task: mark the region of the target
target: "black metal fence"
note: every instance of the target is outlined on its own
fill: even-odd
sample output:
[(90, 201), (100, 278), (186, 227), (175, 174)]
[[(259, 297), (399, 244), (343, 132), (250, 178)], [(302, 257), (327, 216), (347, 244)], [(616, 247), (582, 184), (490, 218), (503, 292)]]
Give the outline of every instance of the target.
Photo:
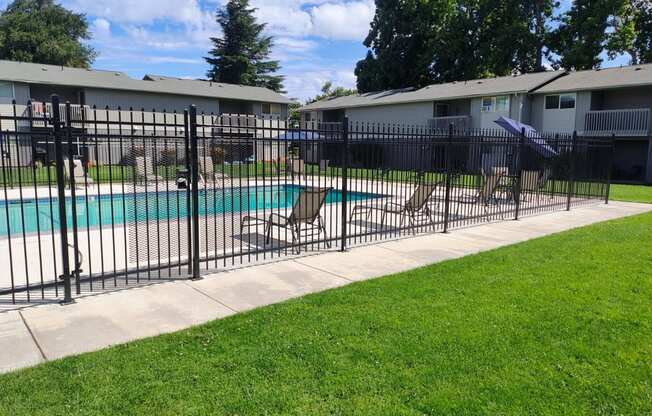
[(443, 232), (488, 221), (506, 220), (608, 200), (613, 140), (559, 134), (528, 136), (488, 130), (437, 130), (419, 126), (347, 123), (319, 125), (315, 128), (291, 129), (282, 121), (235, 115), (197, 114), (193, 106), (183, 113), (122, 109), (74, 108), (53, 98), (52, 103), (36, 105), (51, 110), (34, 112), (35, 105), (11, 106), (10, 114), (0, 115), (1, 137), (0, 259), (7, 270), (0, 279), (0, 299), (10, 304), (58, 299), (69, 302), (78, 294), (170, 279), (200, 278), (201, 273), (283, 257), (332, 250), (420, 233)]

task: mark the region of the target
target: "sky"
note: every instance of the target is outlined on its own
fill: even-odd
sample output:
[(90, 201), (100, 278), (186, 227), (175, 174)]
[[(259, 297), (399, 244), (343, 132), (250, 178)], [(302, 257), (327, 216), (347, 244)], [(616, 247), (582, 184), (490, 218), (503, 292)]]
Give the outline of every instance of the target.
[[(215, 12), (227, 0), (58, 0), (65, 7), (87, 15), (92, 36), (89, 42), (99, 53), (93, 68), (124, 71), (136, 79), (148, 74), (166, 75), (187, 78), (204, 78), (208, 67), (203, 58), (211, 47), (210, 36), (219, 36), (220, 30), (215, 20)], [(282, 67), (280, 73), (286, 77), (285, 84), (287, 96), (302, 101), (315, 96), (324, 82), (331, 81), (336, 85), (350, 88), (355, 86), (354, 70), (356, 62), (365, 56), (366, 48), (361, 44), (367, 34), (375, 9), (374, 0), (251, 0), (251, 5), (255, 7), (258, 20), (267, 24), (266, 32), (275, 39), (272, 58), (280, 61)], [(613, 62), (605, 62), (604, 66), (627, 64), (627, 59), (622, 57)], [(0, 0), (0, 9), (6, 8), (9, 0)], [(572, 0), (562, 0), (562, 9), (567, 8)]]

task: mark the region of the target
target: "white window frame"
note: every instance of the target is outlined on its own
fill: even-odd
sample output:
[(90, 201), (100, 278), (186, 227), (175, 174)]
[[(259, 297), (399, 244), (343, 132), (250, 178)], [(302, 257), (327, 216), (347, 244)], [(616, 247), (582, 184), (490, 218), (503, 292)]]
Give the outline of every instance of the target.
[[(510, 101), (511, 99), (509, 95), (499, 95), (497, 96), (487, 96), (481, 98), (481, 112), (484, 113), (507, 112), (509, 112), (510, 106)], [(507, 104), (506, 109), (502, 110), (497, 110), (497, 98), (504, 97), (507, 99)], [(491, 105), (485, 105), (485, 100), (491, 100)]]
[[(544, 110), (549, 111), (555, 111), (574, 110), (576, 109), (577, 101), (577, 93), (564, 93), (562, 94), (549, 94), (544, 96)], [(572, 96), (574, 104), (573, 107), (565, 108), (561, 108), (562, 96)], [(554, 97), (558, 97), (558, 104), (556, 108), (547, 108), (547, 101), (548, 97)]]

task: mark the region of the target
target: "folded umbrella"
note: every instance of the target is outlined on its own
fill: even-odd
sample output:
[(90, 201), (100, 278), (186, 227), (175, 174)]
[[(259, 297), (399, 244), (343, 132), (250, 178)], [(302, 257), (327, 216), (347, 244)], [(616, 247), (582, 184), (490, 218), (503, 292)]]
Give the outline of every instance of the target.
[(515, 120), (502, 116), (494, 122), (514, 136), (520, 136), (524, 131), (527, 144), (543, 156), (549, 158), (555, 157), (559, 155), (557, 151), (547, 143), (533, 127)]

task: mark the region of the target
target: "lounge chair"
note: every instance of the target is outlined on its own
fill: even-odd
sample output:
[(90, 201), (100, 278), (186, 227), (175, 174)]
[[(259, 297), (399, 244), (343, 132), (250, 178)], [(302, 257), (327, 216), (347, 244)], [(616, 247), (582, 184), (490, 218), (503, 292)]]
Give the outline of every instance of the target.
[[(523, 175), (521, 181), (521, 192), (525, 197), (530, 196), (531, 199), (535, 195), (538, 204), (541, 192), (545, 190), (552, 173), (550, 169), (546, 169), (542, 172), (538, 171), (523, 171)], [(550, 194), (550, 198), (554, 198), (554, 192)]]
[(430, 209), (429, 202), (433, 194), (438, 186), (443, 186), (443, 182), (434, 184), (422, 184), (418, 185), (410, 197), (403, 203), (398, 203), (390, 201), (380, 205), (376, 204), (358, 204), (354, 206), (350, 216), (350, 221), (352, 221), (354, 216), (364, 213), (366, 222), (373, 210), (377, 210), (382, 212), (381, 221), (381, 229), (384, 228), (387, 214), (396, 214), (401, 216), (399, 227), (401, 229), (407, 217), (411, 227), (414, 227), (418, 219), (426, 219), (430, 225), (435, 223), (432, 210)]
[(226, 174), (222, 172), (215, 172), (213, 161), (211, 156), (199, 156), (199, 169), (202, 182), (206, 185), (211, 182), (215, 184), (226, 184), (230, 183), (230, 177)]
[(522, 171), (521, 178), (521, 199), (526, 200), (536, 195), (538, 200), (539, 181), (540, 177), (540, 171), (525, 170), (527, 171)]
[[(456, 212), (457, 217), (459, 214), (459, 210), (462, 205), (470, 205), (481, 204), (484, 209), (485, 215), (489, 215), (489, 205), (492, 201), (499, 205), (499, 200), (495, 196), (497, 189), (501, 186), (503, 175), (502, 170), (498, 170), (498, 174), (486, 175), (483, 171), (483, 186), (473, 195), (462, 195), (452, 200), (457, 203)], [(504, 214), (500, 210), (501, 218), (504, 218)]]
[[(543, 174), (539, 177), (538, 186), (537, 192), (539, 193), (544, 190), (545, 190), (552, 175), (552, 170), (548, 168), (543, 170)], [(555, 197), (554, 196), (554, 190), (550, 195), (551, 198)]]
[(304, 160), (300, 159), (291, 159), (286, 162), (286, 166), (293, 179), (297, 175), (307, 177), (306, 169)]
[[(77, 159), (73, 159), (73, 177), (76, 188), (81, 188), (94, 184), (92, 177), (88, 176), (84, 168), (81, 160)], [(65, 158), (64, 161), (64, 176), (69, 185), (73, 182), (70, 179), (70, 163), (69, 159)]]
[(150, 159), (143, 157), (136, 157), (136, 175), (139, 180), (143, 183), (148, 182), (156, 182), (164, 180), (162, 177), (154, 173), (152, 164)]
[(323, 232), (327, 247), (330, 247), (330, 243), (327, 238), (325, 222), (320, 213), (321, 209), (325, 202), (328, 192), (333, 188), (306, 188), (301, 190), (298, 197), (293, 206), (291, 214), (288, 217), (277, 213), (272, 213), (267, 217), (263, 218), (255, 216), (246, 216), (241, 219), (240, 233), (242, 233), (245, 227), (265, 225), (265, 243), (268, 244), (271, 240), (272, 226), (288, 229), (291, 231), (292, 243), (298, 255), (299, 251), (299, 245), (295, 245), (300, 239), (301, 226), (306, 225), (315, 229), (317, 237)]

